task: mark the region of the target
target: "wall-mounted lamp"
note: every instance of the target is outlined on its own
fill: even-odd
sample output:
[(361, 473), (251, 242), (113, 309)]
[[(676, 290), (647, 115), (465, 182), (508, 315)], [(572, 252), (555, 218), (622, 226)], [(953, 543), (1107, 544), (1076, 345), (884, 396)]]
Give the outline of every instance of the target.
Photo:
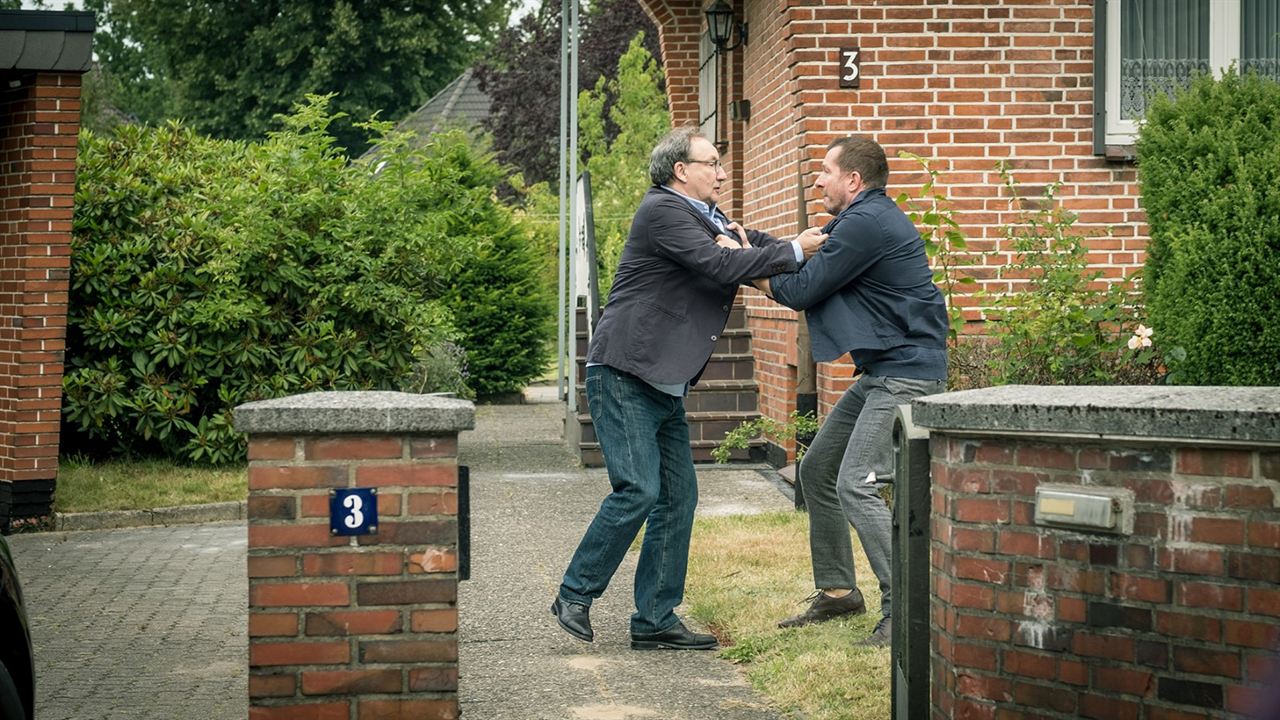
[[(716, 0), (705, 12), (708, 22), (709, 39), (715, 46), (718, 53), (727, 52), (747, 43), (748, 34), (747, 23), (735, 21), (733, 10), (724, 0)], [(737, 30), (738, 40), (733, 45), (728, 44), (735, 26)]]

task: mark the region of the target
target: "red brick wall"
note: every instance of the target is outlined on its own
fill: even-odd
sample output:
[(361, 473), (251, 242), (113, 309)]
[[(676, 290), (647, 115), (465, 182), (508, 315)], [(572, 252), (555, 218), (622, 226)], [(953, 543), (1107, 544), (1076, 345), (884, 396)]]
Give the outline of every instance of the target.
[[(1056, 440), (971, 438), (934, 432), (931, 437), (933, 492), (931, 601), (933, 717), (1207, 718), (1249, 712), (1280, 671), (1275, 652), (1280, 649), (1280, 451), (1171, 445), (1103, 444)], [(1044, 482), (1122, 488), (1133, 491), (1135, 516), (1133, 534), (1086, 533), (1034, 524), (1034, 488)]]
[[(0, 192), (0, 450), (0, 480), (16, 481), (14, 514), (47, 514), (57, 470), (59, 428), (77, 142), (80, 111), (80, 74), (0, 72)], [(23, 492), (25, 487), (39, 487), (38, 493)]]
[[(734, 8), (750, 23), (750, 43), (730, 53), (744, 67), (740, 77), (730, 73), (726, 98), (751, 100), (751, 121), (730, 124), (743, 135), (742, 153), (727, 152), (738, 187), (734, 196), (748, 225), (789, 237), (797, 229), (797, 173), (803, 173), (811, 225), (827, 221), (811, 183), (829, 140), (851, 132), (870, 135), (887, 148), (891, 162), (890, 194), (917, 192), (925, 177), (913, 162), (896, 158), (900, 150), (928, 157), (940, 175), (937, 190), (949, 197), (976, 256), (970, 272), (988, 292), (996, 293), (1016, 287), (994, 276), (1013, 256), (1001, 228), (1017, 219), (995, 168), (997, 161), (1007, 161), (1026, 195), (1035, 197), (1048, 182), (1063, 181), (1059, 196), (1066, 207), (1080, 214), (1078, 229), (1097, 235), (1090, 241), (1092, 263), (1109, 277), (1126, 275), (1141, 265), (1147, 234), (1133, 164), (1109, 162), (1093, 155), (1093, 0), (850, 0), (840, 3), (811, 0), (747, 0)], [(793, 312), (780, 310), (752, 290), (747, 298), (756, 351), (762, 413), (782, 420), (793, 401), (795, 372), (783, 359), (795, 337)], [(680, 114), (697, 86), (696, 64), (667, 64), (672, 103)], [(820, 410), (825, 412), (849, 384), (849, 370), (838, 364), (820, 367)], [(862, 48), (861, 88), (838, 88), (838, 50), (842, 45)], [(984, 319), (975, 299), (959, 297), (970, 321)], [(671, 16), (677, 0), (665, 0), (662, 10)]]
[[(738, 10), (749, 25), (749, 43), (731, 52), (732, 57), (741, 60), (743, 80), (740, 91), (731, 93), (733, 99), (750, 99), (752, 116), (748, 123), (732, 123), (743, 131), (742, 151), (733, 157), (736, 171), (741, 171), (740, 215), (747, 227), (763, 230), (783, 238), (794, 236), (800, 227), (801, 177), (806, 170), (802, 150), (807, 141), (798, 104), (801, 100), (797, 79), (800, 68), (792, 64), (791, 47), (795, 11), (780, 10), (776, 1), (750, 2)], [(797, 353), (796, 313), (769, 300), (761, 293), (752, 289), (743, 292), (751, 331), (761, 414), (781, 421), (796, 409)]]
[[(250, 719), (265, 720), (308, 717), (413, 718), (428, 720), (457, 719), (457, 490), (456, 437), (350, 435), (301, 437), (260, 435), (250, 438), (248, 529)], [(378, 533), (351, 538), (329, 536), (329, 488), (374, 486), (378, 492)]]
[(698, 124), (698, 103), (699, 39), (704, 22), (701, 10), (697, 4), (672, 0), (642, 0), (641, 5), (653, 19), (658, 29), (662, 60), (667, 79), (667, 95), (674, 126)]

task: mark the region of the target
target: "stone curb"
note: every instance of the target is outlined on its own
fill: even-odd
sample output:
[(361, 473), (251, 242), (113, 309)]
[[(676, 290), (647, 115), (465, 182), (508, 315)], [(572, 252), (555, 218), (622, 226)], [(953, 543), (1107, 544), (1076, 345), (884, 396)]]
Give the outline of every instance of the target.
[(148, 526), (164, 526), (245, 519), (247, 515), (247, 501), (230, 501), (226, 502), (149, 509), (69, 513), (55, 513), (55, 531), (76, 531)]

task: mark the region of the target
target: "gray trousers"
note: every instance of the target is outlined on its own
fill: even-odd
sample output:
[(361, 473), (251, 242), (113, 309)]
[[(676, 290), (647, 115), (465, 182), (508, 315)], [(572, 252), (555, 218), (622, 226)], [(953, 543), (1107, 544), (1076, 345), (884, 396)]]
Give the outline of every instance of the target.
[[(893, 471), (892, 429), (897, 405), (908, 404), (914, 398), (944, 391), (945, 381), (863, 375), (840, 399), (821, 426), (800, 465), (801, 488), (810, 518), (810, 545), (814, 579), (816, 588), (856, 588), (856, 579), (848, 524), (854, 527), (882, 592), (881, 612), (887, 617), (891, 612), (892, 521), (889, 508), (879, 494), (877, 484), (892, 481)], [(867, 480), (874, 471), (874, 481)]]

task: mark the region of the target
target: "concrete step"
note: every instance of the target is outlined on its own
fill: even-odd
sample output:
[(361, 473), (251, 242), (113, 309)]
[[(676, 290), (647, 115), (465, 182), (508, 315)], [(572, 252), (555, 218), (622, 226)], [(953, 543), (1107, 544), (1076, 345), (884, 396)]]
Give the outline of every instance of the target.
[[(685, 401), (686, 412), (692, 413), (703, 412), (729, 412), (738, 411), (756, 413), (758, 406), (758, 389), (754, 380), (709, 380), (701, 381), (693, 387)], [(577, 412), (584, 413), (589, 412), (585, 394), (585, 385), (580, 382), (577, 388)]]
[(752, 380), (754, 373), (754, 364), (752, 355), (749, 351), (744, 353), (730, 353), (713, 355), (706, 367), (701, 378), (701, 382), (724, 380)]
[[(760, 415), (754, 411), (736, 411), (732, 412), (687, 412), (686, 417), (689, 427), (691, 442), (706, 441), (719, 444), (727, 433), (735, 429), (744, 422), (756, 419)], [(581, 444), (597, 442), (590, 416), (586, 413), (579, 413), (577, 417), (580, 429)]]
[(705, 380), (694, 386), (686, 400), (685, 406), (688, 413), (714, 412), (749, 412), (753, 417), (757, 415), (758, 389), (753, 379), (739, 380)]
[[(731, 450), (730, 457), (730, 463), (760, 463), (765, 461), (765, 444), (763, 440), (754, 440), (745, 448)], [(580, 450), (581, 463), (586, 467), (604, 467), (603, 456), (597, 443), (582, 443)], [(695, 463), (715, 463), (710, 452), (720, 443), (713, 441), (692, 441), (691, 446), (693, 457)]]
[[(691, 448), (696, 462), (712, 462), (711, 451), (722, 441), (725, 434), (742, 423), (759, 417), (750, 332), (747, 328), (746, 311), (742, 304), (735, 304), (730, 312), (726, 328), (718, 335), (713, 353), (697, 385), (692, 388), (686, 402), (686, 411), (690, 429)], [(570, 418), (565, 429), (565, 435), (571, 445), (577, 445), (583, 464), (589, 467), (602, 466), (603, 462), (588, 413), (584, 385), (588, 344), (585, 309), (579, 309), (575, 342), (577, 354), (576, 372), (578, 381), (575, 394), (577, 414), (576, 423)], [(755, 439), (748, 448), (735, 450), (731, 454), (731, 462), (763, 462), (765, 455), (765, 441)]]

